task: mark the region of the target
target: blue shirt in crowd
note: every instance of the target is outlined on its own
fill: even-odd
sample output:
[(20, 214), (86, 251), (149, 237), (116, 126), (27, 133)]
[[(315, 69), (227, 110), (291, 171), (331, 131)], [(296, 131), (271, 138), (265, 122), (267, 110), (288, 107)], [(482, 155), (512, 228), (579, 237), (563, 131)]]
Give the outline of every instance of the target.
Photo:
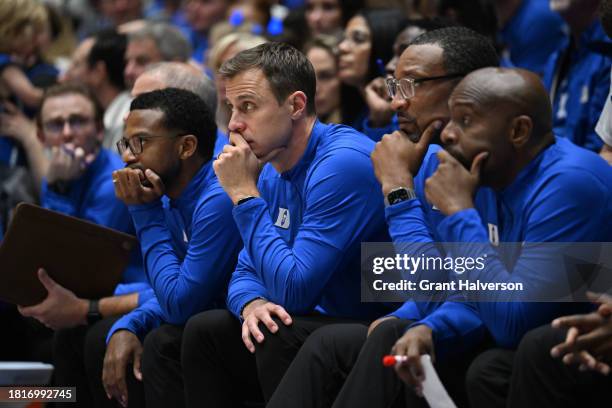
[[(597, 44), (608, 41), (607, 37), (600, 24), (598, 19), (580, 35), (578, 44), (574, 44), (572, 38), (567, 38), (560, 49), (551, 56), (544, 74), (544, 83), (550, 93), (553, 106), (553, 119), (554, 133), (558, 136), (567, 138), (579, 146), (598, 152), (602, 146), (602, 142), (595, 131), (596, 124), (606, 102), (610, 86), (610, 70), (612, 59), (594, 51)], [(565, 75), (560, 74), (567, 64)]]
[(185, 323), (190, 316), (207, 309), (224, 307), (227, 284), (231, 273), (235, 269), (237, 255), (242, 245), (240, 238), (232, 217), (233, 204), (218, 182), (212, 167), (212, 161), (208, 161), (199, 171), (177, 199), (162, 198), (150, 204), (129, 206), (142, 249), (147, 277), (155, 292), (155, 296), (117, 321), (108, 334), (108, 340), (115, 331), (123, 329), (131, 331), (143, 339), (146, 333), (164, 323), (179, 325)]
[(269, 163), (264, 167), (258, 185), (261, 197), (246, 202), (234, 208), (234, 217), (245, 246), (240, 254), (237, 267), (230, 282), (228, 297), (228, 307), (238, 318), (243, 307), (258, 296), (282, 306), (291, 314), (307, 314), (313, 312), (336, 317), (372, 319), (388, 312), (382, 304), (360, 302), (360, 242), (380, 242), (389, 240), (383, 214), (383, 199), (380, 186), (375, 177), (369, 156), (375, 143), (351, 128), (340, 125), (326, 125), (316, 121), (305, 152), (294, 168), (279, 174)]
[(547, 62), (551, 55), (561, 47), (567, 35), (564, 29), (564, 22), (559, 14), (551, 11), (548, 0), (523, 0), (518, 9), (498, 34), (499, 42), (506, 46), (512, 66), (527, 69), (542, 76), (544, 72)]

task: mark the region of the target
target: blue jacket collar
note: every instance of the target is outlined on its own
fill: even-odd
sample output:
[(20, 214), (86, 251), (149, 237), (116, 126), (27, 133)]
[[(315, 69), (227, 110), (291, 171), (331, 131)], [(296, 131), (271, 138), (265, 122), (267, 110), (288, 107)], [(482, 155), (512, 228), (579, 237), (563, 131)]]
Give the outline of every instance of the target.
[(281, 174), (281, 178), (288, 180), (294, 179), (302, 173), (307, 168), (313, 160), (316, 154), (317, 148), (323, 135), (327, 132), (327, 126), (323, 124), (317, 119), (314, 125), (310, 135), (306, 150), (296, 165), (289, 170)]

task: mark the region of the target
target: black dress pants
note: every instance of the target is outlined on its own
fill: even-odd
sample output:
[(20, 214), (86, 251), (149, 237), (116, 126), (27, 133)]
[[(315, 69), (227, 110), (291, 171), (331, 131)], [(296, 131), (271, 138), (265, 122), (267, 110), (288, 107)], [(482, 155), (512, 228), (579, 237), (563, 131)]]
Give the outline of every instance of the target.
[(551, 348), (565, 340), (566, 331), (546, 325), (532, 330), (525, 335), (516, 351), (496, 349), (478, 357), (468, 371), (467, 388), (472, 408), (503, 408), (553, 408), (598, 407), (609, 406), (612, 399), (612, 378), (591, 371), (581, 372), (574, 366), (567, 366), (558, 358), (551, 357), (550, 352)]
[[(57, 407), (75, 408), (80, 407), (86, 408), (117, 407), (121, 406), (114, 400), (109, 400), (106, 396), (102, 382), (102, 376), (103, 362), (106, 349), (106, 336), (117, 318), (113, 317), (104, 319), (90, 326), (79, 326), (69, 329), (57, 330), (54, 338), (53, 353), (55, 369), (54, 374), (54, 386), (76, 386), (76, 403), (56, 403)], [(142, 384), (134, 378), (132, 367), (130, 364), (126, 371), (126, 380), (128, 388), (128, 405), (130, 407), (144, 407), (144, 398)]]
[[(294, 360), (269, 403), (268, 408), (294, 407), (299, 408), (321, 408), (325, 407), (346, 408), (362, 407), (366, 408), (387, 407), (427, 407), (425, 400), (415, 394), (412, 388), (403, 383), (392, 368), (382, 366), (383, 356), (389, 353), (393, 345), (405, 332), (411, 321), (394, 319), (382, 322), (367, 338), (367, 326), (355, 324), (336, 324), (323, 327), (314, 332), (308, 339)], [(438, 373), (453, 398), (460, 407), (465, 407), (464, 376), (470, 357), (462, 357), (458, 361), (451, 360), (437, 366)]]
[(269, 400), (298, 351), (309, 336), (318, 328), (333, 323), (355, 322), (354, 320), (340, 319), (317, 315), (301, 317), (293, 317), (293, 323), (286, 327), (280, 320), (275, 319), (279, 329), (276, 333), (270, 333), (264, 325), (259, 324), (265, 339), (261, 344), (254, 341), (256, 352), (252, 355), (245, 347), (241, 338), (241, 324), (228, 310), (213, 310), (198, 314), (190, 319), (186, 325), (183, 338), (182, 361), (187, 407), (228, 408), (242, 406), (246, 402)]

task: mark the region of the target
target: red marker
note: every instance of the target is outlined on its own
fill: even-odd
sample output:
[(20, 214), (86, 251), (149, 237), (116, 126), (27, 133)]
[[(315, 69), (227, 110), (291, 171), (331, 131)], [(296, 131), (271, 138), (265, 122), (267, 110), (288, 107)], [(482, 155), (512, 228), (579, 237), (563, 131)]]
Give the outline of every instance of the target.
[(404, 355), (386, 355), (385, 357), (384, 355), (382, 362), (385, 367), (390, 367), (394, 366), (399, 363), (401, 363), (407, 361), (408, 357)]

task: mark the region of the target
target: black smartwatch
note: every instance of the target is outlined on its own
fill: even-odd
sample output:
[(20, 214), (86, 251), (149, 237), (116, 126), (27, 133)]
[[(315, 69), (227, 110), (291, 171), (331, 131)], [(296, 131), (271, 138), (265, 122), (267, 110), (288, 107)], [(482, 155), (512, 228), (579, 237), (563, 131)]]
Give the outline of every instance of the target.
[(99, 300), (89, 300), (89, 307), (86, 319), (88, 324), (88, 325), (92, 325), (102, 319), (102, 316), (99, 310)]
[(390, 191), (385, 198), (385, 206), (389, 206), (411, 199), (416, 198), (416, 194), (414, 190), (410, 188), (403, 187), (399, 187)]

